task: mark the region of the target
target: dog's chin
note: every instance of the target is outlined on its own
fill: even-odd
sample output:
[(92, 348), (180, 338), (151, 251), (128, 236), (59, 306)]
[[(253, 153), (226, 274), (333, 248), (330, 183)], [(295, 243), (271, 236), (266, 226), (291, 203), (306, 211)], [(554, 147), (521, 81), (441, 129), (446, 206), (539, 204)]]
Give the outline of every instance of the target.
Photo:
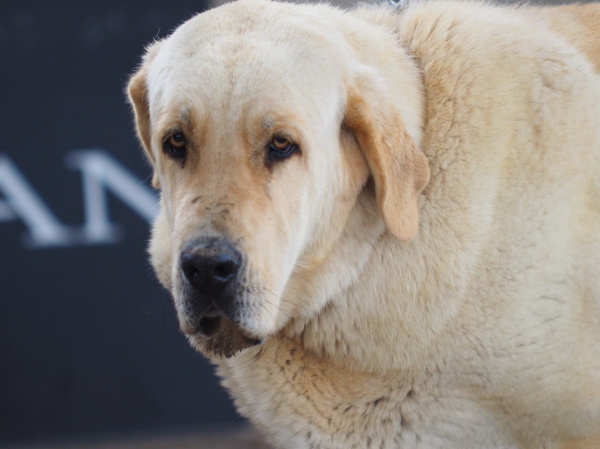
[(223, 315), (214, 317), (205, 317), (201, 318), (196, 328), (192, 331), (185, 331), (188, 337), (189, 342), (194, 348), (208, 357), (229, 358), (234, 356), (242, 351), (251, 347), (263, 344), (264, 339), (254, 337), (250, 335)]

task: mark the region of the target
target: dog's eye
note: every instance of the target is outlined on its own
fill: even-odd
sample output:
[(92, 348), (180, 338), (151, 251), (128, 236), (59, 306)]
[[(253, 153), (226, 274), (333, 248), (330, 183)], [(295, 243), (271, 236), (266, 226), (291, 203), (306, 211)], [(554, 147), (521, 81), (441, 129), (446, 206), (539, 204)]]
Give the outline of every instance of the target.
[(163, 148), (166, 154), (173, 158), (180, 159), (184, 158), (186, 154), (186, 141), (184, 135), (181, 133), (175, 133), (170, 136), (165, 142)]
[(269, 155), (276, 159), (284, 159), (290, 156), (297, 148), (296, 144), (295, 144), (287, 138), (279, 136), (276, 136), (271, 140), (269, 150)]

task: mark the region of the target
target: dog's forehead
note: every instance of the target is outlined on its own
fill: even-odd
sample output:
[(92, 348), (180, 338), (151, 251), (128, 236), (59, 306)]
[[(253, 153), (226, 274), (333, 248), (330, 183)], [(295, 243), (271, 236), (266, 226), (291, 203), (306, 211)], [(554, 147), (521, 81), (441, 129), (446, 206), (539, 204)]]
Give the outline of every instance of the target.
[[(152, 66), (149, 77), (150, 102), (158, 109), (175, 104), (183, 105), (191, 101), (211, 112), (233, 106), (239, 108), (261, 102), (295, 101), (310, 108), (311, 98), (322, 100), (326, 92), (332, 95), (339, 86), (343, 64), (337, 61), (340, 51), (338, 43), (329, 36), (333, 33), (324, 33), (316, 27), (314, 14), (296, 5), (285, 5), (254, 0), (235, 3), (198, 15), (184, 24), (163, 42)], [(306, 23), (309, 16), (314, 19), (312, 23)]]
[(324, 31), (324, 27), (331, 27), (327, 19), (322, 15), (325, 11), (311, 5), (299, 5), (258, 0), (239, 0), (197, 15), (184, 23), (170, 36), (170, 40), (183, 42), (195, 46), (225, 35), (236, 36), (241, 42), (258, 34), (262, 39), (283, 42), (292, 42), (302, 38), (309, 38), (316, 35), (336, 39), (331, 34), (331, 30)]

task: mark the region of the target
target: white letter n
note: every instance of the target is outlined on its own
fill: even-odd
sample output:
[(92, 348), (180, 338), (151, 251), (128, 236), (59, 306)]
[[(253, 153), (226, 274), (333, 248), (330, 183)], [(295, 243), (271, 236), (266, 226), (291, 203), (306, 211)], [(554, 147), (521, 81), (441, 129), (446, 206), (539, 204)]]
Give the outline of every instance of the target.
[(141, 183), (139, 179), (123, 167), (107, 153), (101, 150), (78, 150), (67, 154), (66, 163), (69, 168), (81, 170), (83, 179), (83, 189), (85, 209), (85, 222), (83, 230), (83, 238), (86, 243), (108, 243), (116, 241), (119, 236), (117, 225), (110, 222), (108, 205), (105, 190), (108, 189), (123, 202), (149, 222), (153, 220), (158, 212), (158, 200), (153, 191)]

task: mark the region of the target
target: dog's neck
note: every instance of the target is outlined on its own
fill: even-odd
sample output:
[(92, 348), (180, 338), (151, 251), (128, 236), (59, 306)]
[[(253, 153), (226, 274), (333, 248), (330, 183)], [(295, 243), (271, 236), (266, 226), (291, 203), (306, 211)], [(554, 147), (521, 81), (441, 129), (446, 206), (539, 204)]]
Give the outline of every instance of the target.
[[(400, 250), (403, 243), (393, 238), (387, 231), (379, 212), (373, 183), (368, 181), (348, 215), (347, 219), (325, 254), (315, 257), (315, 246), (308, 249), (305, 254), (307, 263), (302, 262), (288, 283), (285, 294), (295, 296), (295, 302), (310, 303), (311, 307), (298, 315), (298, 310), (290, 314), (296, 317), (281, 332), (282, 337), (296, 340), (307, 350), (332, 361), (337, 358), (344, 363), (350, 353), (361, 350), (357, 345), (345, 340), (346, 327), (359, 326), (359, 323), (341, 323), (338, 321), (348, 318), (349, 314), (338, 315), (344, 310), (349, 290), (356, 290), (357, 284), (365, 284), (365, 268), (381, 240), (391, 240), (395, 250)], [(342, 14), (338, 11), (333, 11), (332, 20), (354, 49), (360, 64), (369, 65), (385, 82), (391, 98), (401, 113), (409, 133), (417, 143), (421, 142), (424, 127), (423, 120), (424, 98), (421, 73), (408, 48), (401, 43), (399, 30), (400, 16), (386, 8), (365, 7), (357, 9), (350, 14)], [(386, 287), (369, 283), (358, 287), (365, 301), (378, 301)], [(370, 363), (365, 359), (366, 365), (356, 367), (361, 370), (369, 370)], [(362, 22), (360, 26), (355, 25), (356, 20)]]

